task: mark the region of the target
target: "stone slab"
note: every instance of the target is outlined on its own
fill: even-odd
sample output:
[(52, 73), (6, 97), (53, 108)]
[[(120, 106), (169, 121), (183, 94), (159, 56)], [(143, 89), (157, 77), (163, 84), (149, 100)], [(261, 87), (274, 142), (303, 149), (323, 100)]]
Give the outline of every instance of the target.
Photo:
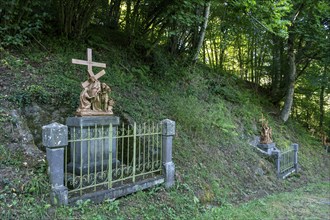
[(63, 186), (60, 186), (56, 187), (52, 187), (52, 189), (50, 195), (51, 204), (59, 206), (62, 205), (67, 205), (68, 203), (68, 191), (67, 187)]
[(274, 143), (264, 144), (260, 144), (260, 143), (256, 145), (260, 148), (265, 149), (270, 149), (275, 148), (275, 143), (273, 142)]
[(261, 150), (265, 152), (266, 154), (271, 155), (273, 151), (277, 150), (275, 143), (263, 144), (259, 144), (261, 143), (257, 144), (257, 147)]
[(86, 117), (90, 116), (88, 117), (93, 116), (109, 116), (113, 115), (112, 110), (111, 112), (103, 111), (97, 111), (90, 110), (86, 111), (81, 111), (76, 113), (77, 116), (85, 117), (88, 116)]
[(114, 126), (117, 125), (119, 125), (120, 122), (119, 117), (115, 116), (85, 116), (83, 117), (69, 117), (66, 122), (67, 126), (72, 127), (81, 127), (93, 126), (97, 125), (98, 126), (103, 126), (111, 124)]
[[(69, 117), (66, 122), (70, 132), (70, 162), (68, 166), (68, 172), (75, 172), (78, 176), (80, 173), (85, 174), (91, 172), (99, 171), (103, 168), (104, 169), (108, 168), (109, 155), (112, 155), (112, 166), (117, 165), (116, 154), (117, 150), (116, 143), (116, 138), (117, 128), (119, 124), (119, 117), (113, 116), (92, 116), (88, 117)], [(112, 124), (112, 133), (110, 133), (110, 124)]]

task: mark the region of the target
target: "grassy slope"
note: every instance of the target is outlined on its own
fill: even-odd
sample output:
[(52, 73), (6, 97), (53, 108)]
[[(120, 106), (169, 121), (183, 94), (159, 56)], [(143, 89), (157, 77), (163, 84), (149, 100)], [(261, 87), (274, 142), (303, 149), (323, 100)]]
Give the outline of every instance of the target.
[[(108, 63), (107, 74), (102, 79), (112, 87), (113, 96), (116, 101), (115, 113), (128, 121), (133, 120), (138, 122), (157, 121), (167, 118), (177, 121), (177, 134), (174, 142), (173, 159), (176, 165), (176, 186), (167, 191), (162, 187), (158, 187), (113, 201), (97, 205), (91, 205), (86, 202), (74, 207), (51, 208), (47, 201), (47, 192), (45, 175), (44, 162), (36, 162), (29, 167), (23, 166), (24, 156), (19, 152), (7, 152), (8, 134), (2, 131), (0, 149), (2, 153), (0, 172), (6, 169), (6, 178), (1, 183), (0, 212), (4, 217), (16, 216), (56, 218), (79, 217), (87, 219), (93, 218), (100, 219), (111, 217), (122, 219), (130, 218), (161, 219), (175, 218), (184, 219), (193, 217), (200, 218), (201, 213), (210, 213), (213, 207), (225, 207), (231, 204), (237, 204), (278, 192), (288, 191), (312, 183), (329, 180), (329, 156), (322, 149), (319, 143), (308, 135), (303, 129), (293, 122), (283, 125), (273, 116), (278, 112), (268, 103), (266, 98), (247, 88), (247, 84), (229, 75), (214, 73), (203, 67), (189, 68), (167, 63), (165, 59), (159, 59), (154, 62), (152, 69), (135, 56), (119, 47), (94, 49), (94, 60)], [(6, 76), (8, 86), (1, 97), (6, 105), (1, 116), (1, 122), (7, 125), (10, 121), (5, 112), (17, 105), (31, 102), (45, 103), (53, 108), (66, 105), (65, 117), (72, 115), (76, 106), (80, 91), (79, 83), (85, 76), (85, 68), (70, 64), (71, 58), (85, 58), (85, 45), (77, 46), (71, 42), (55, 42), (56, 45), (49, 45), (50, 54), (34, 48), (27, 48), (23, 51), (10, 52), (1, 50), (1, 76)], [(274, 139), (280, 149), (284, 149), (294, 142), (300, 143), (299, 156), (301, 172), (284, 181), (276, 180), (274, 162), (261, 155), (248, 144), (258, 132), (261, 113), (267, 117), (273, 130)], [(264, 175), (259, 175), (257, 170), (263, 169)], [(15, 175), (7, 174), (16, 169)], [(68, 45), (65, 49), (61, 44)], [(25, 174), (30, 173), (29, 179)]]
[(229, 205), (218, 208), (214, 208), (209, 212), (204, 213), (197, 218), (204, 219), (222, 219), (227, 220), (234, 219), (328, 219), (330, 215), (330, 210), (329, 208), (330, 202), (329, 198), (330, 192), (329, 182), (322, 182), (317, 184), (311, 184), (298, 189), (296, 189), (291, 192), (285, 192), (252, 201), (235, 206)]

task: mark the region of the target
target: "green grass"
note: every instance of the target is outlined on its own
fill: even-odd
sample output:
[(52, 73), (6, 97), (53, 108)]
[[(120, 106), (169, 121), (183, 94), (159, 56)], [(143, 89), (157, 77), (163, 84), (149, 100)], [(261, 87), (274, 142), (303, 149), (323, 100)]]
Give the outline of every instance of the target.
[[(204, 67), (185, 67), (177, 63), (161, 62), (152, 67), (124, 49), (118, 48), (93, 48), (96, 61), (107, 63), (106, 75), (100, 79), (111, 86), (113, 98), (116, 102), (114, 111), (122, 120), (138, 122), (159, 121), (167, 117), (176, 121), (176, 131), (173, 150), (173, 160), (176, 166), (176, 185), (168, 191), (162, 186), (157, 187), (112, 201), (106, 201), (101, 204), (93, 204), (89, 201), (66, 207), (50, 207), (48, 196), (49, 189), (45, 163), (27, 157), (20, 151), (9, 150), (13, 132), (7, 128), (13, 127), (8, 111), (12, 109), (22, 109), (35, 101), (43, 110), (64, 108), (63, 117), (72, 116), (78, 104), (81, 80), (86, 78), (86, 68), (71, 64), (71, 58), (84, 59), (87, 45), (78, 46), (75, 42), (49, 41), (49, 53), (27, 46), (25, 53), (5, 51), (1, 55), (1, 63), (5, 68), (6, 79), (12, 79), (0, 98), (6, 107), (0, 110), (0, 140), (0, 173), (6, 176), (0, 182), (0, 218), (37, 219), (180, 219), (218, 218), (222, 213), (229, 218), (233, 216), (244, 217), (245, 212), (252, 218), (256, 207), (262, 207), (259, 214), (253, 217), (266, 217), (263, 204), (274, 202), (279, 208), (270, 212), (270, 216), (281, 218), (297, 216), (305, 211), (300, 209), (288, 211), (283, 207), (289, 203), (290, 195), (303, 199), (301, 191), (287, 192), (298, 187), (310, 186), (318, 196), (317, 183), (329, 179), (329, 156), (322, 149), (319, 143), (308, 135), (306, 131), (293, 121), (282, 125), (272, 113), (274, 107), (265, 98), (245, 88), (243, 82), (231, 75), (215, 73)], [(274, 140), (280, 148), (284, 149), (294, 142), (299, 143), (299, 161), (301, 168), (300, 172), (283, 181), (276, 179), (274, 161), (258, 153), (248, 143), (260, 130), (259, 118), (264, 114), (273, 130)], [(264, 175), (255, 174), (257, 169), (263, 169)], [(268, 194), (275, 196), (253, 201)], [(30, 129), (38, 129), (31, 123)], [(324, 209), (320, 209), (319, 213), (326, 213)], [(28, 161), (29, 166), (21, 165)], [(325, 190), (324, 183), (319, 186)], [(245, 211), (238, 211), (238, 207)], [(246, 200), (251, 202), (243, 204)]]
[(291, 192), (286, 192), (268, 196), (264, 198), (245, 203), (238, 205), (227, 205), (210, 209), (205, 213), (196, 218), (201, 219), (227, 219), (225, 220), (236, 219), (238, 220), (243, 219), (309, 219), (328, 219), (330, 215), (330, 182), (320, 182), (322, 183), (311, 184), (298, 189), (295, 189)]

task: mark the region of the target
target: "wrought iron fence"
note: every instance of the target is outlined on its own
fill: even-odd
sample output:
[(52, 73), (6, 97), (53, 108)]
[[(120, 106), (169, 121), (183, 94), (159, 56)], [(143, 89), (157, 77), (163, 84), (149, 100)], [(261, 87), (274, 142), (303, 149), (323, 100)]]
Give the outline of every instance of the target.
[(293, 144), (291, 149), (288, 150), (284, 152), (277, 151), (276, 154), (277, 173), (278, 177), (283, 179), (287, 177), (289, 175), (294, 172), (298, 172), (298, 144)]
[(159, 175), (162, 175), (162, 126), (158, 123), (153, 123), (138, 125), (135, 123), (132, 125), (113, 126), (112, 124), (107, 125), (82, 127), (69, 127), (69, 137), (68, 141), (69, 145), (65, 149), (64, 184), (68, 189), (68, 196), (72, 197), (86, 193), (107, 189), (126, 184), (132, 183)]
[(106, 199), (112, 199), (123, 196), (164, 183), (165, 188), (171, 188), (174, 184), (175, 166), (172, 160), (172, 150), (173, 138), (175, 134), (175, 122), (168, 119), (164, 119), (159, 123), (124, 125), (119, 126), (119, 118), (114, 116), (96, 116), (92, 117), (68, 117), (66, 126), (55, 122), (42, 127), (42, 140), (47, 152), (51, 188), (50, 195), (51, 203), (54, 205), (73, 203), (78, 200), (83, 200), (90, 199), (95, 202), (100, 202)]
[(280, 173), (284, 173), (289, 170), (293, 168), (294, 168), (295, 163), (294, 162), (294, 157), (295, 153), (293, 149), (291, 149), (286, 151), (282, 153), (281, 152), (280, 167)]

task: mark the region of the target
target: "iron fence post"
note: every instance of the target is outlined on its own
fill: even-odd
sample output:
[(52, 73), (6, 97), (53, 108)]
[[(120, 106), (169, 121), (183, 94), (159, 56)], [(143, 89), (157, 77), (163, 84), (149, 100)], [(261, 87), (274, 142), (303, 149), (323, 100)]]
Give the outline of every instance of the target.
[(294, 167), (296, 174), (298, 171), (298, 151), (299, 145), (295, 143), (293, 144), (292, 145), (294, 152)]
[(173, 137), (175, 134), (175, 121), (169, 120), (170, 119), (166, 119), (161, 122), (162, 124), (162, 155), (163, 171), (165, 178), (165, 188), (169, 188), (174, 185), (175, 166), (172, 160), (172, 147)]
[(49, 172), (51, 184), (51, 195), (50, 193), (51, 200), (52, 205), (64, 205), (68, 204), (68, 189), (64, 185), (64, 152), (65, 148), (68, 144), (68, 130), (67, 126), (57, 123), (53, 123), (42, 127), (42, 138), (43, 144), (46, 148), (47, 159), (49, 167)]

